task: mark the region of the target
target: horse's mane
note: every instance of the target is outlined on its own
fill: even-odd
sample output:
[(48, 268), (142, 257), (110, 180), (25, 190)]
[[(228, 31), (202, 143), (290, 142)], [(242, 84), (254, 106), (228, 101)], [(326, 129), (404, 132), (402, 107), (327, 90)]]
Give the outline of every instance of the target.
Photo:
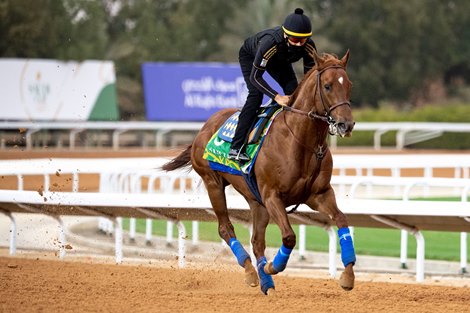
[(316, 72), (320, 71), (323, 69), (329, 66), (338, 64), (341, 60), (337, 57), (337, 55), (330, 53), (323, 53), (321, 57), (320, 58), (322, 62), (317, 62), (313, 68), (305, 75), (292, 95), (287, 105), (290, 106), (292, 105), (297, 97), (299, 92), (302, 88), (304, 84), (308, 81), (315, 71)]

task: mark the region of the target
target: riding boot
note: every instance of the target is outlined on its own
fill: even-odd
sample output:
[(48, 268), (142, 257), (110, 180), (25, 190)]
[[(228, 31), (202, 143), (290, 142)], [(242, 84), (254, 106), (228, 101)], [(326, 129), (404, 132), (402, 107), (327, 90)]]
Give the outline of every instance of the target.
[(233, 160), (240, 162), (247, 162), (251, 160), (250, 156), (245, 152), (246, 142), (246, 138), (251, 127), (252, 122), (247, 118), (239, 119), (239, 120), (231, 145), (228, 155), (228, 159)]
[(238, 122), (228, 155), (228, 159), (235, 160), (241, 162), (247, 162), (251, 160), (250, 156), (245, 152), (246, 145), (248, 134), (253, 124), (256, 120), (257, 112), (257, 107), (253, 105), (245, 105), (240, 114)]

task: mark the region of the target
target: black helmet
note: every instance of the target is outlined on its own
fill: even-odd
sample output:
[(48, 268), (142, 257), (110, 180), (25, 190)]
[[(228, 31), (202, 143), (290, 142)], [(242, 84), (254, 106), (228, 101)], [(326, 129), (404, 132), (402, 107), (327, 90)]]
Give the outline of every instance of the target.
[(312, 29), (310, 19), (305, 15), (303, 15), (303, 9), (297, 7), (293, 13), (288, 15), (283, 23), (282, 27), (285, 33), (290, 36), (297, 37), (308, 37), (312, 35)]

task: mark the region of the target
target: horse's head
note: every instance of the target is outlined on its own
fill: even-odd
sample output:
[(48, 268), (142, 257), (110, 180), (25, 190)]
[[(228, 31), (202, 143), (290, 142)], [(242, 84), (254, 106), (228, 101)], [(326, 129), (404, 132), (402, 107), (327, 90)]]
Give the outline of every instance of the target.
[(306, 85), (311, 86), (309, 95), (304, 94), (307, 98), (314, 99), (314, 108), (311, 108), (309, 115), (314, 118), (320, 118), (326, 121), (329, 125), (329, 130), (330, 134), (345, 137), (350, 136), (355, 124), (350, 105), (350, 98), (352, 85), (346, 72), (346, 68), (349, 57), (349, 49), (344, 56), (340, 59), (333, 55), (324, 53), (321, 57), (314, 51), (312, 55), (315, 61), (316, 65), (307, 79), (311, 82)]

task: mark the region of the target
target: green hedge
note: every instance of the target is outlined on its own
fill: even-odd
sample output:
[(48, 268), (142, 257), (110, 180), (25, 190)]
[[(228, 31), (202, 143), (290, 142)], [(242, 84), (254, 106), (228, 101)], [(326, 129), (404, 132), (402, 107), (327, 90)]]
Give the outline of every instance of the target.
[[(393, 107), (389, 106), (376, 109), (354, 109), (353, 114), (356, 122), (443, 122), (470, 123), (470, 104), (447, 104), (438, 106), (435, 105), (416, 108), (409, 110), (399, 110)], [(470, 149), (470, 134), (466, 133), (444, 133), (442, 136), (426, 141), (407, 146), (407, 148), (424, 149)], [(353, 132), (353, 136), (348, 138), (338, 138), (337, 142), (339, 146), (347, 147), (372, 146), (374, 132), (359, 131)], [(381, 140), (382, 147), (392, 147), (396, 146), (396, 131), (391, 131), (382, 135)]]

